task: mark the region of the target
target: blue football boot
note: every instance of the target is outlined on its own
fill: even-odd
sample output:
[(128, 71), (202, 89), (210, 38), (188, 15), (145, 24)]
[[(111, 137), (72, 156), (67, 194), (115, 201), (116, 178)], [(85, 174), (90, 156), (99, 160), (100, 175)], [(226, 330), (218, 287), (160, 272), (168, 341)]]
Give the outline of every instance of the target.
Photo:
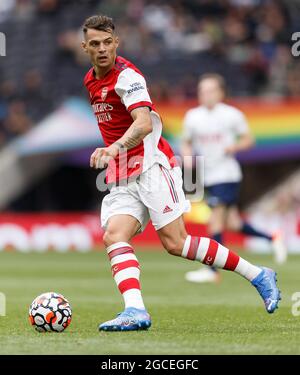
[(127, 307), (123, 312), (118, 314), (117, 318), (103, 323), (99, 325), (99, 331), (124, 331), (145, 330), (151, 327), (151, 318), (147, 311), (139, 309), (132, 307)]
[(268, 313), (273, 313), (278, 306), (278, 304), (281, 299), (280, 292), (276, 284), (277, 279), (276, 278), (276, 272), (271, 269), (265, 267), (261, 267), (262, 270), (260, 274), (251, 281), (252, 285), (256, 288), (258, 292), (264, 301), (265, 307)]

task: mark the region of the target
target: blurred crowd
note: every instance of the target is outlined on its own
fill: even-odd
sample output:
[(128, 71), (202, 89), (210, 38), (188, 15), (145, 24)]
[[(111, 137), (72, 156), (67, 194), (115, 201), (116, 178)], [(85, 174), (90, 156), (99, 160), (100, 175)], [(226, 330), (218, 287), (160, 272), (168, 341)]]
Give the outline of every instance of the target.
[(50, 102), (51, 100), (43, 90), (42, 78), (38, 70), (28, 70), (24, 75), (24, 81), (18, 84), (11, 80), (8, 80), (1, 83), (0, 88), (0, 147), (16, 136), (26, 133), (33, 125), (38, 123), (53, 107)]
[[(270, 192), (251, 208), (249, 214), (249, 218), (251, 222), (262, 230), (273, 232), (280, 231), (283, 236), (289, 252), (299, 252), (300, 244), (300, 226), (299, 222), (300, 214), (300, 173), (296, 172), (277, 188)], [(259, 249), (264, 250), (266, 244), (256, 239), (250, 239), (248, 244), (250, 248)]]
[(120, 54), (137, 63), (148, 77), (153, 98), (157, 100), (181, 101), (195, 96), (195, 83), (199, 74), (209, 71), (217, 71), (226, 77), (231, 96), (248, 96), (295, 97), (300, 96), (300, 62), (291, 53), (291, 34), (300, 29), (300, 6), (298, 0), (127, 0), (0, 0), (0, 29), (7, 37), (7, 56), (0, 59), (0, 146), (16, 135), (24, 133), (69, 95), (86, 95), (82, 86), (82, 78), (90, 63), (81, 49), (81, 25), (86, 16), (96, 13), (104, 13), (114, 18), (121, 39)]

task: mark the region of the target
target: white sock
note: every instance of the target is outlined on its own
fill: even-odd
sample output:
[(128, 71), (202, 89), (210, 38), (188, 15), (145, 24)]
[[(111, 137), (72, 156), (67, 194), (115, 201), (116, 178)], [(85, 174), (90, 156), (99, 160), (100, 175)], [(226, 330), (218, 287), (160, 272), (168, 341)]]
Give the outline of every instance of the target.
[(125, 305), (125, 308), (130, 307), (134, 307), (138, 309), (145, 309), (141, 293), (139, 280), (140, 276), (140, 270), (139, 263), (130, 244), (123, 242), (119, 242), (110, 246), (106, 249), (111, 262), (111, 268), (114, 279), (117, 285), (119, 290), (123, 297)]
[(250, 263), (229, 249), (212, 239), (205, 237), (197, 237), (188, 235), (185, 241), (181, 256), (188, 259), (200, 261), (201, 263), (219, 268), (236, 272), (251, 282), (262, 270), (258, 267)]
[(145, 308), (141, 292), (139, 289), (129, 289), (123, 293), (124, 302), (125, 304), (125, 308), (130, 307), (134, 307), (140, 309), (145, 310)]

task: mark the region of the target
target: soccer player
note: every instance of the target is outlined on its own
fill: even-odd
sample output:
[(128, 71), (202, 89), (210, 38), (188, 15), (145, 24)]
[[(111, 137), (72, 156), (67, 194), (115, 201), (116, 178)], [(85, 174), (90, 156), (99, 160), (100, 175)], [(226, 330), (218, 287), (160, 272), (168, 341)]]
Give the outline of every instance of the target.
[[(201, 105), (188, 111), (184, 119), (184, 129), (182, 149), (183, 156), (189, 156), (193, 154), (204, 156), (204, 182), (207, 198), (207, 202), (212, 211), (209, 226), (210, 235), (218, 242), (222, 243), (223, 231), (227, 229), (244, 233), (245, 235), (263, 238), (272, 243), (276, 262), (283, 263), (286, 257), (286, 250), (279, 233), (271, 235), (258, 230), (242, 219), (239, 214), (237, 204), (242, 176), (240, 165), (234, 156), (237, 152), (249, 149), (253, 146), (254, 141), (243, 113), (234, 107), (223, 103), (225, 96), (225, 81), (223, 77), (217, 74), (212, 73), (201, 76), (198, 85), (198, 95)], [(185, 275), (187, 280), (193, 282), (219, 282), (221, 273), (214, 267), (203, 267), (198, 270), (189, 272)]]
[(214, 240), (201, 236), (190, 236), (186, 231), (182, 215), (188, 207), (182, 188), (181, 170), (177, 166), (170, 146), (161, 136), (162, 124), (149, 95), (144, 76), (131, 62), (116, 54), (119, 42), (112, 19), (102, 15), (95, 15), (86, 20), (83, 27), (84, 39), (82, 45), (90, 59), (92, 67), (85, 76), (84, 83), (89, 93), (90, 101), (95, 113), (105, 146), (94, 151), (90, 159), (90, 166), (94, 168), (107, 167), (106, 178), (108, 184), (112, 184), (110, 193), (103, 199), (101, 213), (101, 223), (105, 231), (103, 238), (111, 265), (112, 275), (124, 300), (125, 310), (115, 318), (99, 325), (99, 330), (118, 331), (148, 329), (151, 324), (151, 319), (144, 305), (140, 284), (140, 269), (138, 260), (130, 241), (136, 234), (144, 229), (150, 218), (165, 249), (172, 255), (233, 271), (247, 279), (257, 290), (263, 300), (268, 313), (273, 313), (277, 307), (280, 299), (280, 293), (276, 284), (276, 274), (273, 270), (263, 267), (259, 267), (250, 263)]

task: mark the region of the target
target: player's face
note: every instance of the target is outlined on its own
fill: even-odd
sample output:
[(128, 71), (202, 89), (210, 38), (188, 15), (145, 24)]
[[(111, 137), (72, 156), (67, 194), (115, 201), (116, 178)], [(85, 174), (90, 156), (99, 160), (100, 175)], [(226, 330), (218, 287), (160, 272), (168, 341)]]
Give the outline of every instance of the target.
[(85, 41), (82, 42), (82, 45), (86, 53), (89, 55), (92, 65), (102, 69), (108, 68), (114, 64), (116, 57), (116, 51), (119, 43), (118, 38), (112, 32), (100, 31), (101, 30), (88, 29), (88, 30), (85, 36)]
[(217, 80), (216, 80), (212, 78), (208, 78), (203, 80), (199, 83), (198, 90), (198, 94), (199, 100), (201, 104), (209, 108), (213, 107), (224, 99), (224, 93)]

